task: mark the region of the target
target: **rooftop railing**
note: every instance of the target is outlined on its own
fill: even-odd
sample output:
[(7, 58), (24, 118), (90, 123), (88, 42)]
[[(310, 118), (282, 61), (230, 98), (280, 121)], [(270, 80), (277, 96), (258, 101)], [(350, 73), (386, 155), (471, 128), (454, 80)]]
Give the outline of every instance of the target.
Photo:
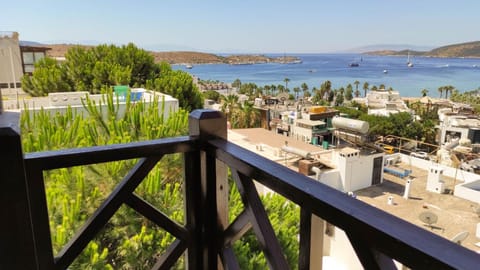
[[(364, 203), (227, 141), (226, 119), (217, 111), (198, 110), (191, 113), (189, 120), (189, 136), (115, 145), (24, 154), (21, 147), (20, 136), (15, 117), (8, 113), (0, 114), (0, 185), (1, 219), (0, 226), (0, 269), (67, 269), (74, 260), (121, 206), (127, 205), (177, 238), (155, 263), (153, 269), (169, 269), (185, 253), (186, 269), (241, 269), (232, 247), (233, 243), (248, 231), (253, 231), (271, 269), (290, 269), (254, 184), (255, 180), (300, 206), (299, 269), (321, 269), (323, 227), (326, 222), (344, 230), (359, 260), (365, 269), (394, 269), (394, 260), (412, 269), (477, 269), (480, 264), (480, 256), (474, 252)], [(53, 256), (43, 174), (42, 171), (126, 159), (138, 159), (137, 163), (59, 253)], [(135, 194), (134, 190), (148, 173), (163, 156), (172, 153), (183, 153), (184, 163), (184, 182), (185, 224), (181, 225)], [(228, 184), (226, 174), (228, 166), (242, 198), (244, 209), (233, 222), (228, 222)]]

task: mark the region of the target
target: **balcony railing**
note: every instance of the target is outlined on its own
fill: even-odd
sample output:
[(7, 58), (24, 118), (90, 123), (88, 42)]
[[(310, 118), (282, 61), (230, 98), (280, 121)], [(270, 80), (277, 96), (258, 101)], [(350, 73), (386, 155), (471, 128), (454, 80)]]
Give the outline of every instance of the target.
[[(75, 259), (122, 205), (127, 205), (177, 238), (158, 260), (152, 269), (168, 269), (185, 253), (187, 269), (240, 269), (238, 262), (231, 245), (249, 230), (253, 231), (259, 242), (270, 269), (290, 269), (256, 190), (253, 179), (295, 203), (301, 208), (298, 269), (321, 269), (322, 247), (321, 242), (323, 221), (316, 224), (313, 219), (321, 219), (343, 230), (346, 234), (359, 260), (365, 269), (394, 269), (394, 260), (410, 268), (419, 269), (479, 269), (480, 256), (474, 252), (337, 191), (231, 143), (226, 140), (226, 121), (219, 112), (199, 110), (192, 113), (189, 120), (190, 136), (124, 144), (26, 154), (22, 153), (19, 130), (15, 125), (16, 120), (7, 113), (0, 115), (0, 182), (1, 215), (0, 230), (0, 269), (67, 269)], [(64, 248), (55, 256), (53, 256), (43, 176), (42, 171), (126, 159), (138, 159), (137, 163)], [(133, 192), (163, 155), (183, 152), (185, 172), (185, 225), (179, 225)], [(231, 171), (245, 207), (242, 213), (231, 223), (227, 223), (228, 204), (226, 170), (227, 166)], [(321, 230), (320, 236), (314, 232)]]

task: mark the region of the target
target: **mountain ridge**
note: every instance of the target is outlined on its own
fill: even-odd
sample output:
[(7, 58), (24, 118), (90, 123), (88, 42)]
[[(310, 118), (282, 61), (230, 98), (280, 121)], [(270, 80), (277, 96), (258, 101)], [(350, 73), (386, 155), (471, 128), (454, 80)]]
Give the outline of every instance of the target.
[(438, 47), (428, 51), (420, 51), (410, 50), (406, 49), (397, 51), (395, 50), (383, 50), (366, 52), (363, 54), (371, 55), (394, 56), (404, 56), (408, 54), (414, 56), (437, 57), (455, 57), (476, 58), (480, 58), (480, 41), (470, 41), (472, 42), (467, 42), (448, 45)]

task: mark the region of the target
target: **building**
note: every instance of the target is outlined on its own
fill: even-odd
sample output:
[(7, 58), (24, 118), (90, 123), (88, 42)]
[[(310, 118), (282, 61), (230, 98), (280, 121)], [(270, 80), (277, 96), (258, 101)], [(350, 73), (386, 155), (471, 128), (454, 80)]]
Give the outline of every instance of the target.
[(364, 103), (368, 108), (368, 114), (384, 116), (401, 112), (406, 112), (411, 113), (411, 110), (407, 106), (400, 96), (399, 91), (389, 90), (380, 89), (378, 90), (370, 90), (367, 94), (365, 98), (355, 98), (354, 100), (360, 103)]
[(479, 117), (473, 114), (468, 114), (458, 113), (449, 108), (445, 108), (438, 111), (440, 123), (437, 127), (439, 131), (439, 141), (440, 145), (452, 142), (454, 140), (469, 140), (471, 144), (480, 144), (480, 121)]
[[(87, 110), (83, 104), (87, 98), (95, 102), (96, 105), (103, 108), (99, 111), (103, 111), (104, 117), (107, 117), (108, 110), (104, 94), (90, 94), (87, 92), (54, 92), (56, 93), (51, 93), (46, 97), (24, 98), (20, 101), (21, 107), (18, 109), (23, 112), (27, 112), (32, 114), (43, 110), (52, 114), (58, 113), (63, 114), (71, 107), (73, 114), (78, 114), (87, 115)], [(150, 103), (154, 101), (154, 98), (158, 98), (158, 102), (164, 102), (164, 105), (159, 107), (159, 113), (161, 113), (167, 118), (171, 112), (179, 111), (179, 100), (169, 95), (141, 88), (131, 88), (131, 100), (134, 102), (141, 100), (145, 103)], [(126, 106), (125, 96), (118, 96), (118, 112), (121, 116), (125, 112)], [(17, 110), (14, 100), (8, 100), (4, 102), (5, 110)], [(163, 107), (164, 107), (164, 111), (160, 111)]]
[(21, 79), (23, 75), (23, 71), (22, 56), (17, 32), (0, 32), (0, 88), (17, 88), (21, 87)]
[(11, 88), (15, 89), (21, 87), (21, 79), (24, 74), (31, 74), (34, 69), (34, 64), (45, 57), (47, 52), (50, 48), (39, 46), (34, 46), (23, 44), (19, 41), (19, 34), (16, 32), (0, 32), (0, 88), (7, 89)]
[[(447, 188), (451, 189), (455, 183), (455, 169), (440, 165), (435, 165), (432, 161), (421, 159), (398, 153), (393, 154), (398, 156), (395, 166), (398, 170), (410, 170), (411, 174), (405, 179), (393, 174), (383, 172), (384, 162), (388, 157), (383, 153), (365, 143), (364, 146), (353, 147), (345, 144), (326, 149), (269, 131), (260, 128), (250, 129), (229, 130), (228, 139), (234, 143), (310, 177), (322, 183), (341, 191), (420, 227), (427, 226), (418, 217), (422, 212), (429, 211), (438, 216), (438, 222), (432, 225), (431, 231), (445, 238), (452, 239), (460, 233), (468, 232), (469, 236), (461, 245), (480, 252), (476, 243), (480, 237), (480, 232), (476, 233), (478, 220), (475, 213), (470, 207), (478, 196), (471, 189), (480, 185), (473, 174), (468, 173), (472, 179), (457, 179), (459, 183), (455, 187), (455, 194), (446, 193)], [(324, 269), (362, 269), (360, 261), (354, 256), (355, 252), (345, 232), (341, 229), (325, 223), (319, 227), (324, 229), (322, 249)], [(342, 130), (341, 134), (354, 130), (357, 137), (365, 127), (354, 122), (348, 129), (334, 122), (335, 130)], [(261, 193), (271, 192), (271, 190), (258, 184), (257, 189)], [(400, 264), (396, 269), (402, 269)], [(320, 219), (315, 221), (322, 223)]]

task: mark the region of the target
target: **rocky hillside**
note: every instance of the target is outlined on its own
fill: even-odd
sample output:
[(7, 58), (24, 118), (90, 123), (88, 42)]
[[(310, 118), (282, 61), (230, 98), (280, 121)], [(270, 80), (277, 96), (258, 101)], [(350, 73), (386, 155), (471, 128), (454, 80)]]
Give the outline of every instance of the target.
[(474, 58), (476, 57), (480, 57), (480, 41), (474, 41), (476, 42), (471, 42), (444, 46), (425, 52), (404, 50), (400, 51), (395, 51), (389, 50), (368, 52), (365, 54), (374, 55), (388, 55), (401, 56), (409, 54), (415, 56), (438, 57), (470, 57)]

